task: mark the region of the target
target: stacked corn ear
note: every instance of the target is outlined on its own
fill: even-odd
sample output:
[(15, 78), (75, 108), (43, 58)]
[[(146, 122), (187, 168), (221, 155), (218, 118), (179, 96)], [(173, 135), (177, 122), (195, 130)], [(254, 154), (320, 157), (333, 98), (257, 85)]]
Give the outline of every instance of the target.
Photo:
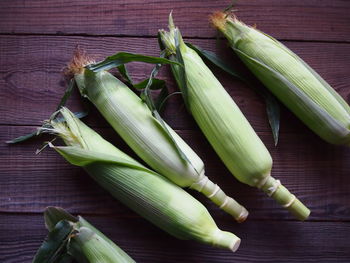
[(220, 230), (217, 226), (207, 210), (202, 204), (181, 188), (174, 184), (164, 177), (148, 169), (127, 155), (105, 140), (98, 134), (79, 120), (68, 109), (64, 108), (60, 111), (63, 116), (65, 122), (59, 122), (51, 121), (52, 128), (45, 130), (59, 135), (67, 146), (58, 147), (50, 145), (71, 164), (83, 167), (89, 174), (96, 181), (116, 198), (142, 216), (163, 230), (180, 239), (190, 239), (215, 246), (235, 251), (240, 243), (240, 239), (232, 233)]
[[(47, 239), (43, 244), (34, 258), (33, 263), (46, 262), (51, 262), (47, 256), (54, 254), (53, 257), (60, 257), (66, 259), (59, 262), (70, 262), (69, 258), (73, 258), (77, 261), (83, 263), (113, 263), (117, 262), (124, 263), (134, 263), (135, 261), (119, 247), (108, 238), (83, 218), (79, 216), (76, 218), (61, 208), (57, 207), (48, 207), (44, 214), (46, 226), (50, 233)], [(55, 251), (50, 251), (53, 253), (48, 253), (50, 249), (54, 249), (59, 248)]]
[[(195, 51), (187, 46), (183, 41), (179, 30), (174, 26), (171, 15), (169, 21), (169, 32), (162, 30), (159, 31), (160, 38), (169, 58), (175, 61), (183, 60), (183, 68), (177, 65), (171, 65), (173, 74), (178, 83), (183, 95), (188, 109), (212, 146), (226, 166), (238, 180), (248, 185), (260, 188), (284, 207), (286, 208), (300, 220), (305, 220), (308, 216), (310, 212), (306, 207), (277, 180), (271, 177), (272, 159), (268, 151), (238, 107), (217, 79)], [(186, 85), (182, 84), (181, 77), (185, 78)], [(185, 74), (180, 73), (183, 69)]]
[(174, 143), (169, 136), (162, 125), (153, 115), (148, 107), (132, 90), (110, 73), (106, 71), (94, 72), (82, 66), (92, 62), (77, 53), (70, 66), (70, 71), (74, 73), (74, 77), (82, 95), (88, 98), (97, 108), (114, 129), (133, 150), (142, 159), (153, 169), (179, 186), (192, 188), (204, 194), (222, 209), (233, 216), (239, 222), (243, 222), (248, 215), (247, 210), (232, 198), (226, 195), (218, 185), (213, 183), (205, 174), (203, 161), (199, 157), (170, 126), (166, 126), (177, 145), (188, 159), (188, 161), (184, 160), (179, 154)]
[(288, 108), (312, 130), (323, 139), (328, 142), (334, 144), (342, 144), (349, 145), (350, 141), (350, 107), (340, 95), (320, 76), (298, 56), (285, 46), (274, 38), (246, 25), (237, 19), (226, 14), (219, 12), (212, 15), (211, 20), (213, 24), (228, 40), (231, 47), (245, 64), (277, 98), (283, 102)]

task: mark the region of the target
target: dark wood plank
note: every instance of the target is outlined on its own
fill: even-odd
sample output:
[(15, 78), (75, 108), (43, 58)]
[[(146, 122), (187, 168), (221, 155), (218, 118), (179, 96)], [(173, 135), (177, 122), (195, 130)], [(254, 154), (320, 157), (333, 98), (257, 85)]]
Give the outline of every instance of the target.
[[(223, 229), (231, 231), (242, 238), (241, 248), (235, 253), (199, 244), (193, 241), (183, 241), (173, 238), (142, 219), (133, 217), (124, 218), (113, 216), (101, 217), (82, 215), (121, 247), (138, 262), (252, 262), (349, 262), (350, 256), (350, 241), (348, 237), (350, 233), (350, 223), (318, 222), (282, 222), (272, 221), (260, 222), (250, 221), (241, 225), (216, 218), (219, 226)], [(0, 261), (4, 263), (19, 263), (30, 262), (36, 251), (47, 233), (44, 227), (42, 215), (13, 215), (1, 214), (0, 219)]]
[[(231, 1), (186, 1), (182, 0), (174, 1), (165, 0), (161, 1), (149, 1), (145, 2), (141, 0), (124, 1), (106, 0), (95, 2), (89, 2), (81, 0), (72, 2), (67, 0), (58, 2), (46, 1), (26, 1), (24, 5), (22, 0), (7, 0), (1, 1), (0, 16), (0, 33), (71, 34), (155, 36), (158, 29), (167, 27), (167, 19), (169, 12), (173, 9), (175, 21), (185, 36), (198, 37), (215, 37), (216, 32), (211, 28), (208, 22), (208, 15), (217, 10), (222, 10), (229, 5)], [(239, 1), (236, 7), (238, 10), (237, 15), (248, 24), (257, 24), (260, 29), (278, 38), (284, 39), (338, 41), (350, 41), (350, 17), (348, 12), (350, 5), (348, 1), (338, 0), (329, 1), (325, 0), (294, 1), (262, 0), (254, 0), (252, 1)]]
[[(257, 190), (237, 182), (219, 160), (184, 108), (180, 97), (172, 97), (163, 116), (205, 161), (208, 175), (228, 193), (248, 208), (251, 218), (240, 226), (200, 194), (190, 192), (207, 206), (220, 228), (234, 232), (242, 238), (242, 247), (234, 254), (190, 241), (180, 241), (167, 235), (118, 202), (96, 184), (82, 169), (69, 165), (55, 151), (47, 150), (37, 157), (34, 152), (47, 137), (15, 146), (8, 146), (2, 142), (30, 131), (53, 111), (64, 90), (64, 84), (60, 71), (69, 60), (76, 44), (80, 44), (98, 59), (118, 51), (127, 51), (157, 55), (158, 51), (157, 42), (154, 37), (158, 28), (166, 28), (168, 11), (174, 9), (175, 22), (189, 40), (209, 50), (216, 51), (231, 61), (234, 66), (241, 68), (241, 64), (223, 42), (218, 47), (214, 39), (216, 32), (209, 26), (208, 15), (215, 10), (223, 9), (230, 2), (214, 1), (171, 1), (167, 0), (146, 2), (141, 0), (121, 1), (103, 0), (95, 3), (91, 1), (33, 1), (5, 0), (0, 2), (0, 228), (0, 262), (30, 262), (35, 252), (47, 233), (43, 223), (42, 212), (47, 205), (63, 206), (71, 212), (81, 214), (110, 237), (138, 262), (350, 262), (350, 224), (349, 191), (350, 153), (347, 148), (328, 145), (310, 132), (291, 114), (283, 107), (280, 145), (274, 147), (264, 111), (264, 105), (258, 96), (243, 85), (222, 72), (214, 71), (267, 145), (274, 159), (273, 175), (305, 202), (313, 211), (308, 222), (298, 222), (272, 200)], [(313, 0), (305, 1), (254, 0), (242, 1), (237, 5), (239, 18), (280, 39), (309, 63), (349, 102), (350, 96), (348, 88), (350, 60), (350, 36), (350, 2), (342, 0)], [(86, 120), (106, 138), (128, 153), (134, 155), (95, 110)], [(129, 66), (135, 80), (141, 80), (149, 74), (151, 66), (135, 63)], [(70, 109), (81, 109), (81, 100), (76, 92), (69, 103)], [(176, 89), (168, 69), (163, 69), (160, 76), (168, 81), (171, 91)], [(292, 40), (317, 41), (313, 42), (296, 42)]]
[[(63, 78), (60, 72), (70, 59), (76, 44), (80, 44), (98, 59), (116, 52), (125, 50), (153, 55), (157, 55), (158, 49), (156, 39), (125, 38), (59, 37), (35, 36), (1, 36), (0, 41), (1, 46), (0, 53), (0, 111), (2, 115), (0, 119), (0, 124), (23, 125), (38, 125), (53, 112), (65, 89)], [(310, 43), (287, 42), (286, 44), (303, 58), (331, 84), (345, 99), (349, 101), (349, 93), (348, 84), (350, 80), (348, 72), (350, 65), (350, 44)], [(214, 70), (220, 80), (238, 104), (256, 130), (261, 131), (269, 131), (263, 102), (256, 94), (230, 76), (219, 71)], [(193, 121), (186, 111), (182, 104), (181, 96), (174, 96), (169, 101), (164, 117), (172, 127), (180, 129), (192, 129), (196, 127)], [(215, 40), (189, 40), (209, 50), (217, 51), (224, 57), (233, 62), (234, 67), (242, 68), (241, 64), (230, 49), (226, 48), (223, 43), (217, 48)], [(293, 132), (306, 129), (293, 115), (283, 111), (282, 130)], [(140, 80), (148, 76), (152, 66), (138, 63), (131, 63), (130, 69), (135, 80)], [(101, 116), (94, 111), (88, 121), (92, 126), (108, 127)], [(167, 67), (159, 75), (166, 79), (171, 90), (176, 89), (173, 79)], [(77, 93), (73, 97), (70, 104), (74, 109), (78, 109), (80, 98)], [(283, 125), (287, 122), (291, 125)]]
[[(41, 212), (46, 206), (53, 205), (63, 206), (74, 212), (84, 213), (124, 215), (128, 213), (126, 208), (112, 198), (92, 181), (82, 169), (69, 165), (55, 152), (49, 149), (35, 157), (34, 150), (42, 144), (38, 140), (15, 146), (10, 146), (0, 143), (0, 212)], [(321, 141), (310, 132), (296, 134), (282, 133), (279, 146), (275, 148), (269, 133), (258, 132), (262, 139), (268, 146), (274, 159), (273, 176), (277, 178), (309, 206), (312, 211), (310, 220), (350, 220), (349, 200), (350, 194), (348, 190), (350, 186), (348, 175), (350, 171), (350, 151), (346, 148), (329, 145)], [(250, 219), (294, 219), (286, 211), (258, 190), (239, 183), (225, 168), (199, 131), (177, 131), (203, 159), (206, 164), (207, 175), (221, 186), (227, 193), (245, 205), (250, 212)], [(9, 126), (0, 126), (0, 138), (1, 142), (30, 130), (33, 127)], [(134, 156), (131, 152), (110, 129), (99, 129), (100, 133), (107, 139)], [(199, 194), (192, 192), (195, 197), (200, 199), (216, 217), (230, 218), (208, 200)]]

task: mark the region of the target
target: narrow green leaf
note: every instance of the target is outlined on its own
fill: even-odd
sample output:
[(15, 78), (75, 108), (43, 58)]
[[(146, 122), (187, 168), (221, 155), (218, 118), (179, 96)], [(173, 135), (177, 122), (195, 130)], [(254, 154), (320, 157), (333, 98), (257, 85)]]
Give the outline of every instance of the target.
[(66, 102), (71, 95), (74, 88), (75, 86), (76, 88), (76, 83), (73, 77), (72, 79), (70, 79), (68, 86), (66, 90), (57, 107), (56, 106), (56, 111), (60, 110), (59, 109), (66, 104)]
[(139, 90), (144, 90), (150, 82), (151, 83), (149, 87), (147, 87), (151, 90), (161, 90), (160, 94), (159, 95), (156, 100), (155, 105), (156, 109), (158, 109), (163, 100), (168, 94), (168, 89), (167, 89), (165, 81), (160, 79), (154, 78), (150, 81), (150, 77), (138, 83), (134, 84), (132, 79), (127, 69), (125, 64), (122, 64), (117, 67), (119, 72), (126, 81), (126, 84), (130, 87), (132, 87)]
[(23, 142), (28, 140), (39, 135), (38, 132), (39, 131), (34, 131), (34, 132), (21, 136), (18, 137), (8, 141), (5, 142), (8, 144), (14, 144)]
[(166, 98), (168, 97), (169, 93), (168, 89), (167, 88), (164, 83), (163, 89), (162, 87), (161, 90), (155, 101), (155, 107), (158, 112), (161, 112), (163, 104), (166, 102)]
[(197, 52), (202, 58), (206, 59), (224, 71), (233, 76), (243, 81), (246, 81), (242, 74), (236, 71), (234, 71), (230, 65), (219, 57), (213, 52), (205, 50), (201, 48), (200, 47), (187, 42), (185, 44)]
[(279, 138), (280, 122), (280, 104), (274, 95), (271, 94), (268, 90), (255, 88), (248, 80), (246, 84), (259, 95), (264, 99), (265, 103), (266, 111), (269, 123), (273, 137), (274, 141), (274, 145), (277, 146)]
[[(33, 132), (16, 138), (5, 142), (8, 144), (13, 144), (20, 143), (39, 136), (44, 132), (39, 128), (38, 130)], [(88, 115), (88, 112), (75, 112), (74, 115), (78, 118), (80, 119), (83, 118)], [(64, 119), (60, 117), (55, 119), (56, 122), (63, 122), (64, 120)], [(45, 123), (42, 127), (46, 128), (49, 127)]]
[(73, 230), (73, 224), (65, 220), (64, 220), (57, 223), (53, 230), (49, 233), (46, 239), (38, 250), (34, 258), (33, 263), (55, 263), (62, 255), (66, 254), (66, 247), (69, 237)]
[[(153, 78), (150, 86), (149, 87), (150, 90), (159, 90), (163, 89), (166, 85), (165, 81), (160, 79), (154, 78)], [(150, 80), (149, 78), (146, 79), (138, 83), (133, 85), (134, 88), (140, 90), (141, 90), (145, 89), (148, 84)]]
[[(159, 111), (161, 105), (165, 97), (169, 95), (168, 89), (164, 80), (153, 78), (151, 82), (150, 82), (150, 78), (148, 78), (138, 83), (133, 85), (134, 88), (139, 90), (143, 90), (151, 83), (149, 87), (147, 88), (150, 90), (160, 90), (160, 92), (156, 99), (154, 103), (155, 108)], [(147, 100), (145, 97), (146, 94), (141, 94), (143, 99), (143, 100)]]
[(275, 97), (268, 93), (266, 93), (264, 99), (265, 99), (266, 109), (267, 114), (273, 137), (274, 141), (274, 145), (277, 146), (279, 137), (280, 121), (280, 106), (278, 102)]
[(151, 90), (151, 87), (153, 84), (154, 77), (156, 76), (161, 66), (161, 64), (157, 64), (153, 69), (151, 72), (150, 76), (146, 85), (142, 92), (141, 97), (143, 100), (147, 105), (152, 112), (152, 114), (155, 109), (155, 106), (152, 98), (150, 90)]
[(108, 70), (115, 67), (131, 62), (143, 62), (153, 64), (176, 64), (176, 62), (171, 61), (165, 58), (149, 56), (124, 52), (120, 52), (106, 58), (106, 59), (101, 62), (95, 63), (97, 64), (88, 65), (87, 68), (95, 72), (97, 72), (103, 70)]
[[(143, 91), (141, 95), (142, 100), (145, 102), (151, 111), (153, 116), (157, 119), (164, 131), (167, 136), (174, 146), (176, 150), (181, 158), (183, 160), (188, 163), (193, 167), (194, 167), (189, 159), (181, 149), (178, 145), (173, 137), (170, 132), (167, 126), (157, 110), (157, 109), (150, 93), (150, 87), (152, 84), (153, 79), (157, 74), (161, 66), (161, 64), (157, 64), (152, 71), (150, 75), (148, 83)], [(161, 56), (165, 56), (165, 52), (161, 52)]]
[(56, 106), (56, 111), (51, 115), (50, 120), (52, 120), (56, 117), (58, 113), (61, 108), (61, 107), (65, 106), (65, 105), (67, 101), (71, 95), (74, 88), (77, 87), (76, 82), (74, 78), (71, 78), (69, 81), (68, 86), (57, 107)]
[(222, 11), (225, 13), (227, 13), (228, 16), (230, 13), (230, 12), (235, 11), (233, 9), (237, 2), (237, 0), (232, 0), (231, 4)]
[(133, 85), (133, 81), (127, 69), (125, 64), (122, 64), (117, 67), (119, 72), (127, 82), (128, 85)]
[[(160, 113), (162, 109), (164, 104), (165, 104), (165, 102), (173, 96), (176, 95), (180, 95), (183, 93), (179, 92), (172, 92), (172, 93), (168, 95), (161, 100), (160, 100), (158, 96), (157, 100), (158, 100), (156, 103), (156, 104), (157, 109)], [(158, 103), (159, 105), (158, 107), (157, 105)]]

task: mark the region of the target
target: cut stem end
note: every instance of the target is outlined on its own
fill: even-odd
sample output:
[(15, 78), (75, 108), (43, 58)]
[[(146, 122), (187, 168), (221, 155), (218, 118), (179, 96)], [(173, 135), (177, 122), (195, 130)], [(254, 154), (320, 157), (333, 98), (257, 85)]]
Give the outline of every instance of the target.
[(247, 210), (234, 199), (226, 195), (224, 191), (216, 184), (215, 184), (205, 175), (202, 179), (197, 182), (192, 184), (190, 188), (202, 193), (214, 203), (227, 213), (233, 216), (238, 223), (244, 222), (249, 214)]
[(242, 210), (241, 213), (238, 218), (235, 218), (238, 223), (243, 223), (247, 218), (249, 214), (248, 210), (244, 209), (246, 208), (242, 206)]
[(236, 252), (238, 249), (240, 245), (241, 241), (241, 239), (232, 233), (225, 231), (218, 230), (215, 235), (215, 240), (214, 238), (213, 246), (221, 248), (228, 249), (233, 252)]
[(294, 195), (290, 193), (288, 189), (281, 184), (279, 180), (277, 180), (270, 176), (262, 187), (262, 190), (274, 199), (282, 206), (285, 208), (298, 219), (302, 221), (306, 220), (308, 218), (310, 214), (310, 210)]

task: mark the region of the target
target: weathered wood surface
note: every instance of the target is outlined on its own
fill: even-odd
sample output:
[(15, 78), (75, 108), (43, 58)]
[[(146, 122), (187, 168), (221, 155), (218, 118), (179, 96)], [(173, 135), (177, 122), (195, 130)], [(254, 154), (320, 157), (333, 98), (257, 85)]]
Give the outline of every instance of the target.
[[(156, 228), (148, 222), (140, 218), (127, 215), (109, 216), (87, 216), (83, 217), (110, 237), (131, 256), (138, 262), (160, 263), (169, 262), (223, 262), (227, 263), (256, 262), (320, 262), (324, 263), (335, 262), (349, 262), (350, 252), (350, 240), (348, 236), (350, 229), (350, 223), (320, 222), (316, 223), (288, 221), (279, 222), (275, 221), (249, 221), (241, 225), (234, 224), (230, 221), (219, 217), (215, 218), (220, 228), (234, 232), (243, 239), (241, 247), (235, 254), (189, 241), (177, 240)], [(43, 216), (29, 214), (25, 216), (14, 214), (0, 217), (0, 228), (4, 229), (2, 233), (3, 237), (0, 241), (0, 249), (6, 249), (7, 254), (0, 254), (0, 262), (22, 263), (30, 262), (35, 252), (47, 233), (43, 223)], [(320, 233), (328, 238), (319, 238)]]
[[(110, 38), (76, 37), (30, 36), (0, 36), (1, 47), (0, 52), (0, 110), (2, 114), (0, 124), (23, 125), (39, 125), (55, 108), (65, 89), (65, 84), (61, 72), (71, 58), (77, 44), (84, 48), (98, 60), (106, 56), (121, 51), (137, 52), (156, 56), (159, 52), (156, 39), (134, 38)], [(350, 81), (349, 69), (350, 65), (350, 44), (329, 43), (287, 42), (285, 44), (297, 53), (328, 81), (346, 100), (350, 100), (350, 91), (347, 86)], [(260, 97), (229, 75), (219, 71), (215, 70), (220, 80), (235, 100), (257, 131), (268, 131), (269, 129), (264, 108), (264, 104)], [(185, 129), (194, 128), (195, 124), (186, 112), (180, 96), (174, 96), (170, 101), (164, 116), (171, 126), (178, 129)], [(215, 39), (188, 39), (189, 41), (209, 50), (220, 52), (221, 56), (230, 59), (233, 65), (239, 69), (244, 68), (230, 49), (226, 47), (224, 43), (217, 45)], [(135, 81), (147, 78), (153, 66), (139, 63), (131, 63), (129, 67)], [(282, 119), (282, 129), (294, 132), (299, 129), (306, 130), (291, 114), (286, 113), (287, 120)], [(176, 89), (175, 84), (166, 65), (159, 76), (166, 78), (171, 89)], [(109, 126), (93, 111), (91, 119), (95, 121), (88, 123), (95, 126)], [(79, 96), (74, 96), (71, 104), (76, 110), (80, 100)], [(293, 125), (283, 125), (291, 120)], [(15, 106), (12, 101), (16, 101)]]
[[(67, 0), (56, 2), (46, 0), (39, 1), (4, 0), (0, 2), (0, 33), (12, 34), (17, 33), (34, 34), (64, 34), (138, 36), (155, 36), (158, 29), (167, 28), (167, 19), (170, 11), (173, 10), (175, 21), (185, 36), (198, 37), (215, 37), (216, 33), (209, 25), (208, 16), (215, 11), (222, 10), (228, 6), (231, 1), (216, 0), (212, 1), (189, 1), (179, 0), (175, 1), (167, 0), (146, 2), (142, 0), (123, 1), (119, 0), (87, 1), (82, 0), (72, 1)], [(272, 0), (252, 0), (250, 1), (240, 1), (236, 6), (237, 16), (249, 24), (257, 24), (260, 29), (281, 39), (338, 41), (350, 41), (350, 32), (349, 25), (350, 21), (348, 0), (310, 0), (306, 1)]]
[[(0, 212), (35, 212), (40, 213), (47, 206), (54, 204), (68, 208), (75, 212), (101, 214), (124, 214), (126, 208), (95, 184), (81, 168), (73, 167), (53, 150), (47, 149), (39, 155), (34, 155), (34, 150), (41, 146), (36, 140), (24, 144), (20, 147), (0, 144), (0, 150), (3, 154), (0, 169), (0, 185), (4, 188), (0, 193)], [(349, 194), (350, 183), (348, 177), (350, 170), (350, 152), (344, 147), (336, 147), (322, 142), (311, 133), (282, 133), (279, 146), (275, 149), (270, 133), (264, 132), (258, 133), (271, 151), (274, 162), (273, 176), (279, 179), (293, 192), (311, 208), (312, 212), (310, 220), (335, 220), (350, 221)], [(206, 140), (197, 130), (178, 130), (179, 134), (184, 138), (203, 159), (206, 164), (207, 175), (221, 186), (227, 193), (241, 202), (251, 212), (250, 219), (295, 219), (282, 208), (264, 194), (258, 190), (241, 184), (228, 172)], [(34, 127), (10, 126), (0, 126), (0, 141), (31, 131)], [(99, 129), (100, 133), (107, 139), (134, 156), (134, 155), (111, 129)], [(199, 194), (192, 192), (205, 203), (214, 214), (229, 218), (207, 199)]]
[[(348, 148), (329, 145), (319, 139), (288, 111), (282, 107), (280, 144), (274, 148), (264, 109), (264, 104), (258, 95), (228, 75), (215, 69), (215, 73), (245, 114), (269, 149), (274, 160), (273, 174), (312, 209), (312, 213), (308, 222), (298, 222), (272, 200), (259, 191), (236, 181), (220, 161), (185, 109), (179, 96), (170, 99), (163, 116), (205, 161), (207, 174), (227, 192), (250, 210), (248, 221), (239, 225), (200, 194), (190, 192), (206, 205), (220, 227), (232, 231), (242, 238), (241, 249), (234, 254), (188, 241), (179, 241), (162, 232), (114, 199), (93, 182), (84, 171), (65, 162), (56, 152), (48, 149), (38, 156), (33, 153), (47, 137), (15, 146), (6, 145), (2, 142), (33, 130), (54, 110), (66, 87), (60, 72), (69, 60), (77, 43), (83, 47), (98, 60), (117, 51), (128, 51), (155, 55), (159, 53), (155, 36), (158, 28), (166, 28), (168, 12), (173, 8), (175, 21), (189, 41), (216, 52), (231, 61), (232, 65), (241, 69), (242, 65), (222, 41), (217, 47), (214, 30), (210, 28), (207, 18), (212, 11), (224, 8), (230, 1), (160, 1), (154, 2), (137, 0), (127, 1), (33, 1), (5, 0), (0, 3), (0, 262), (30, 262), (37, 248), (46, 234), (41, 213), (47, 205), (61, 206), (73, 213), (83, 215), (116, 242), (139, 262), (350, 262), (350, 178), (350, 152)], [(250, 24), (257, 24), (259, 28), (280, 39), (314, 68), (349, 102), (350, 34), (350, 2), (338, 0), (279, 1), (275, 0), (251, 0), (238, 3), (238, 17)], [(136, 157), (109, 127), (100, 114), (94, 110), (85, 121), (117, 146)], [(140, 80), (148, 76), (152, 67), (137, 62), (128, 66), (135, 80)], [(169, 71), (166, 66), (160, 73), (172, 90), (176, 88)], [(74, 110), (81, 109), (80, 97), (76, 91), (68, 104)]]

